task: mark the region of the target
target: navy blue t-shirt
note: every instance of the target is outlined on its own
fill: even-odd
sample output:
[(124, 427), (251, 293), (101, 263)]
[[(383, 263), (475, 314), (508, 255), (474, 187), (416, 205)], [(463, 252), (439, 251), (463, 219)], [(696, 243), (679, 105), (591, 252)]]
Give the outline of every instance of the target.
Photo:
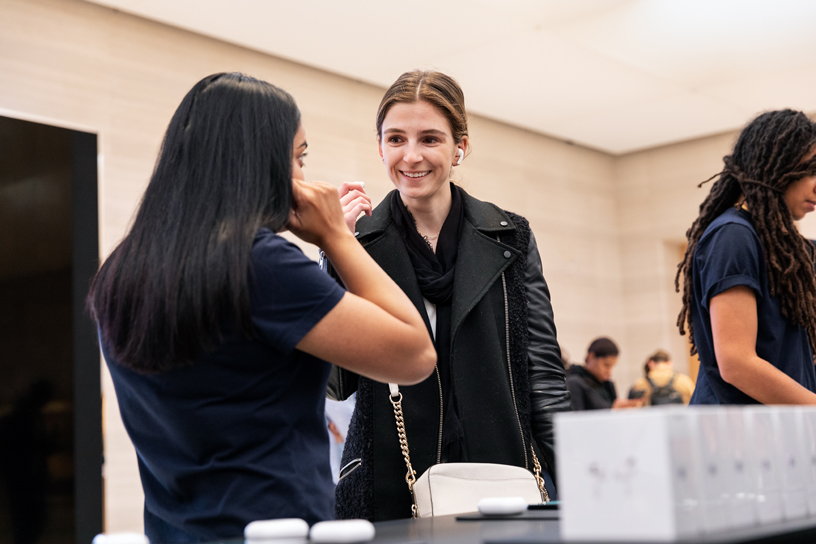
[(124, 424), (136, 449), (145, 498), (145, 532), (153, 543), (200, 542), (242, 536), (245, 524), (256, 519), (299, 517), (310, 523), (333, 518), (334, 505), (328, 441), (324, 415), (325, 394), (330, 365), (295, 349), (296, 344), (337, 304), (345, 292), (296, 246), (270, 231), (262, 228), (254, 239), (251, 259), (255, 279), (251, 293), (252, 319), (258, 335), (251, 340), (225, 329), (223, 344), (190, 366), (146, 376), (129, 370), (113, 361), (102, 347), (113, 379)]
[(756, 349), (757, 355), (775, 366), (808, 389), (816, 392), (816, 374), (807, 332), (804, 328), (790, 323), (782, 316), (780, 298), (770, 295), (765, 255), (760, 240), (754, 228), (750, 214), (741, 209), (729, 208), (710, 224), (700, 239), (693, 255), (693, 293), (691, 311), (695, 343), (699, 352), (700, 366), (696, 386), (690, 404), (754, 404), (758, 402), (721, 378), (714, 352), (709, 304), (713, 297), (735, 286), (749, 286), (756, 295), (758, 327)]

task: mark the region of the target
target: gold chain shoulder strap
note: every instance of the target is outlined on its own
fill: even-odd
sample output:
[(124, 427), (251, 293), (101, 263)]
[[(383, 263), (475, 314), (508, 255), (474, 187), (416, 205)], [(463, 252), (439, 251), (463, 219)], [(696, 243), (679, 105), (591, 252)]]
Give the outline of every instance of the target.
[(390, 400), (394, 408), (401, 450), (407, 467), (407, 473), (405, 477), (409, 490), (413, 491), (413, 485), (416, 480), (416, 474), (411, 465), (410, 458), (409, 449), (406, 435), (401, 403), (402, 399), (402, 394), (398, 392), (396, 397), (390, 395)]
[[(391, 392), (389, 399), (393, 406), (394, 410), (400, 445), (407, 469), (405, 479), (409, 489), (413, 495), (413, 486), (416, 481), (416, 473), (412, 467), (410, 457), (402, 409), (402, 394), (400, 393), (396, 384), (389, 384)], [(415, 519), (417, 516), (417, 508), (415, 502), (412, 506), (412, 514)]]
[(541, 466), (533, 448), (531, 443), (530, 449), (531, 448), (533, 462), (534, 464), (534, 475), (545, 503), (550, 502), (550, 498), (547, 490), (545, 485), (545, 481), (541, 474)]

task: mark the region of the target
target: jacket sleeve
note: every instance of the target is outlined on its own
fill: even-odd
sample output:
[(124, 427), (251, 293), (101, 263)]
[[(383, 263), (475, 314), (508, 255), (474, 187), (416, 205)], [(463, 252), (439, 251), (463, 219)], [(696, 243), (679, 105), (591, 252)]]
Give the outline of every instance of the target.
[(579, 411), (587, 410), (587, 402), (586, 404), (583, 388), (576, 379), (572, 378), (567, 379), (567, 386), (571, 396), (571, 402), (572, 410)]
[(551, 475), (555, 477), (555, 462), (553, 416), (555, 412), (572, 410), (570, 395), (566, 385), (566, 378), (556, 334), (549, 290), (542, 273), (541, 259), (532, 231), (528, 251), (525, 281), (528, 301), (528, 368), (531, 396), (531, 424), (533, 436), (543, 454)]
[[(326, 398), (337, 401), (343, 401), (350, 397), (357, 389), (359, 376), (355, 373), (332, 364), (332, 366), (327, 386)], [(339, 276), (333, 268), (330, 261), (326, 257), (322, 249), (319, 253), (319, 259), (318, 263), (321, 269), (336, 280), (339, 284), (345, 288), (345, 286)]]
[(355, 373), (332, 364), (332, 366), (327, 386), (326, 397), (331, 400), (339, 401), (343, 401), (349, 398), (353, 393), (357, 391), (359, 375)]

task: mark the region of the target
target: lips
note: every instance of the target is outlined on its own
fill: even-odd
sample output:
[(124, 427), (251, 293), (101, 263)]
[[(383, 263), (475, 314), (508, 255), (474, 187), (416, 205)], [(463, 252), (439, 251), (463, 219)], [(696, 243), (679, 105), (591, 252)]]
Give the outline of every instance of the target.
[(413, 172), (400, 171), (403, 175), (409, 178), (414, 179), (421, 178), (427, 176), (430, 172), (431, 171)]

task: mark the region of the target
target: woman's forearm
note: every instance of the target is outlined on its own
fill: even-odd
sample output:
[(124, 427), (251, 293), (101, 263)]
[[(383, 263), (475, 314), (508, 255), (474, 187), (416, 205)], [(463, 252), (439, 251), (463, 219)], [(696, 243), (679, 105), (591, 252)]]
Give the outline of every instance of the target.
[[(816, 404), (816, 394), (810, 391), (767, 361), (754, 354), (741, 360), (729, 361), (719, 361), (722, 376), (724, 380), (752, 398), (763, 404)], [(723, 372), (723, 368), (727, 368), (728, 372)]]
[(753, 290), (745, 286), (735, 286), (713, 297), (710, 302), (710, 312), (715, 356), (722, 379), (762, 404), (816, 404), (816, 394), (810, 391), (767, 361), (759, 357), (756, 352), (756, 345), (758, 325), (756, 297)]
[(419, 327), (425, 332), (425, 325), (413, 304), (399, 287), (376, 263), (351, 234), (326, 242), (323, 249), (349, 292), (377, 305), (394, 317), (407, 324)]

